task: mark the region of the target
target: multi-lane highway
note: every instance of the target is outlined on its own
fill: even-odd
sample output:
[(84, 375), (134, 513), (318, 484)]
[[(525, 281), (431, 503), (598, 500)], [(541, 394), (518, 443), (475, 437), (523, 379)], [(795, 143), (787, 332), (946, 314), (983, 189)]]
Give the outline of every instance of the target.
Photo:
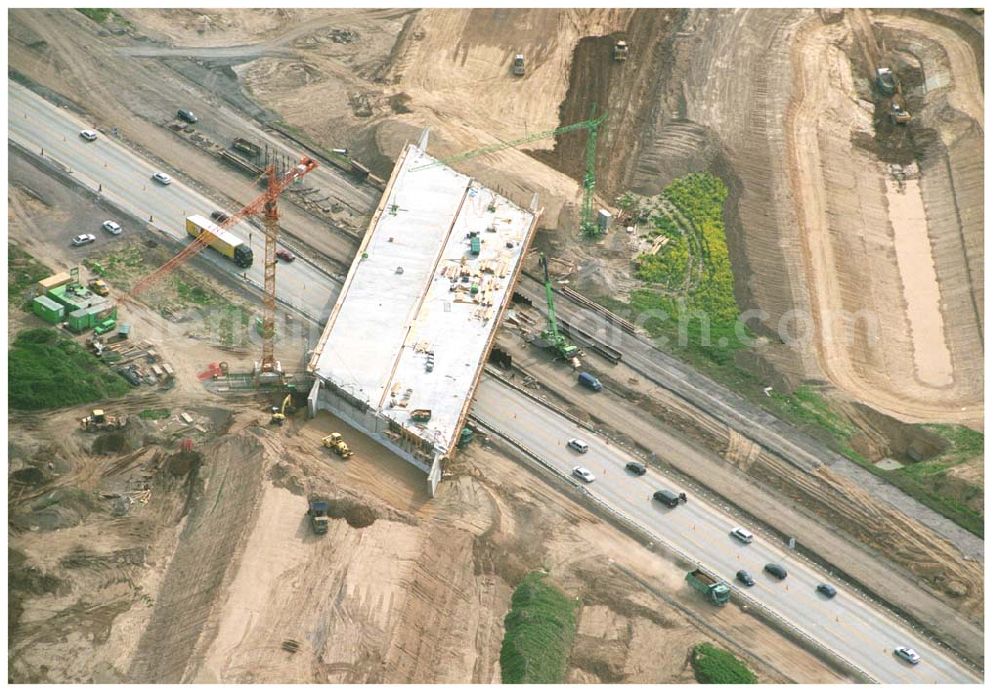
[[(25, 88), (9, 80), (9, 139), (34, 152), (44, 151), (45, 157), (61, 163), (71, 171), (70, 175), (92, 190), (100, 189), (104, 197), (172, 237), (186, 242), (184, 218), (192, 214), (209, 215), (218, 205), (183, 183), (171, 168), (164, 171), (174, 179), (170, 185), (164, 186), (152, 180), (151, 175), (159, 169), (104, 134), (91, 143), (78, 136), (80, 131), (88, 126), (67, 110), (56, 107)], [(277, 279), (284, 303), (297, 309), (317, 323), (322, 323), (330, 313), (339, 288), (332, 278), (305, 262), (297, 260), (290, 264), (278, 263)], [(247, 223), (239, 223), (230, 229), (252, 246), (255, 258), (253, 266), (246, 270), (246, 280), (260, 287), (263, 282), (263, 232)], [(243, 280), (244, 270), (207, 248), (201, 254), (221, 269), (234, 274), (234, 279)], [(247, 190), (248, 198), (259, 193), (248, 183)], [(81, 229), (81, 232), (104, 233), (98, 229)], [(128, 232), (129, 222), (120, 220)]]
[[(660, 485), (681, 490), (677, 483), (653, 471), (639, 479), (624, 473), (625, 453), (596, 439), (561, 416), (486, 376), (478, 389), (474, 412), (568, 474), (573, 465), (583, 463), (598, 476), (589, 491), (669, 544), (730, 580), (739, 568), (749, 569), (759, 580), (750, 595), (878, 681), (891, 682), (972, 682), (981, 678), (889, 616), (844, 588), (832, 601), (815, 594), (815, 585), (827, 579), (796, 558), (795, 553), (761, 539), (746, 547), (727, 536), (733, 522), (697, 498), (673, 510), (657, 507), (649, 498)], [(209, 213), (216, 205), (177, 179), (171, 186), (158, 186), (150, 177), (156, 167), (104, 135), (88, 144), (78, 134), (87, 124), (9, 80), (9, 139), (30, 150), (41, 152), (64, 165), (78, 181), (96, 192), (99, 183), (103, 195), (141, 219), (178, 239), (184, 239), (183, 218), (190, 213)], [(279, 299), (320, 323), (327, 318), (340, 288), (332, 278), (309, 265), (298, 261), (278, 268)], [(244, 223), (233, 230), (252, 243), (256, 258), (246, 280), (262, 283), (262, 233)], [(914, 668), (891, 655), (895, 645), (913, 645), (925, 659)], [(764, 563), (775, 559), (790, 570), (786, 582), (773, 582), (760, 572)], [(579, 458), (564, 447), (569, 437), (582, 437), (591, 444), (590, 452)], [(243, 272), (226, 259), (205, 250), (206, 258), (241, 281)]]
[[(597, 476), (596, 481), (585, 485), (589, 492), (670, 546), (702, 564), (734, 585), (734, 589), (756, 600), (879, 682), (920, 683), (965, 682), (979, 680), (976, 674), (915, 633), (903, 623), (864, 600), (841, 584), (835, 584), (840, 592), (831, 600), (816, 592), (816, 586), (831, 579), (797, 557), (793, 550), (759, 537), (747, 546), (728, 534), (736, 522), (689, 491), (682, 484), (653, 469), (639, 478), (625, 471), (628, 454), (492, 377), (481, 380), (473, 407), (473, 414), (570, 476), (573, 466), (583, 465)], [(687, 492), (690, 501), (671, 510), (651, 499), (654, 492), (661, 488)], [(924, 659), (913, 667), (892, 654), (897, 645), (913, 646)], [(780, 582), (761, 572), (765, 563), (776, 562), (788, 569), (788, 578)], [(758, 582), (748, 589), (735, 582), (735, 574), (740, 569), (749, 570)], [(590, 448), (586, 454), (575, 453), (566, 446), (570, 437), (588, 441)]]

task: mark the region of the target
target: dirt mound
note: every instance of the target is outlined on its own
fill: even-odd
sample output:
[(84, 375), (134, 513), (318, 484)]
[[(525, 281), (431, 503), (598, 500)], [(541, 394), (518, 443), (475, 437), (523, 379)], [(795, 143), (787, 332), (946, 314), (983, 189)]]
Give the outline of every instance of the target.
[(12, 509), (9, 520), (11, 528), (20, 531), (28, 530), (46, 532), (77, 526), (93, 512), (101, 508), (93, 495), (77, 488), (66, 487), (56, 489), (37, 499), (24, 509)]
[(330, 500), (328, 513), (331, 518), (338, 519), (345, 519), (348, 525), (356, 529), (371, 526), (379, 517), (379, 513), (376, 509), (357, 500), (345, 498)]

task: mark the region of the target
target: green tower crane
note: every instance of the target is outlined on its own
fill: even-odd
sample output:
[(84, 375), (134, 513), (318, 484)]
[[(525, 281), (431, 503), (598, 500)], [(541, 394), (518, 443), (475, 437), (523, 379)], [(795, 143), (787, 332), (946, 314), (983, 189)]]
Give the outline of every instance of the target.
[(596, 186), (596, 164), (598, 129), (608, 115), (606, 113), (599, 118), (595, 118), (596, 110), (596, 103), (592, 108), (591, 119), (585, 122), (590, 124), (588, 128), (588, 138), (586, 148), (586, 168), (583, 180), (583, 199), (581, 207), (580, 222), (581, 233), (585, 237), (594, 237), (600, 235), (600, 230), (594, 218), (593, 197)]
[(548, 313), (548, 329), (541, 331), (540, 340), (544, 347), (552, 349), (562, 358), (568, 360), (578, 355), (579, 351), (578, 347), (570, 343), (566, 337), (559, 332), (554, 302), (554, 294), (548, 271), (546, 255), (541, 254), (539, 261), (543, 271)]
[(415, 172), (443, 165), (449, 165), (524, 144), (575, 131), (587, 129), (588, 133), (586, 149), (586, 168), (583, 178), (583, 203), (581, 207), (581, 231), (586, 236), (595, 236), (600, 232), (593, 216), (593, 196), (596, 185), (596, 160), (597, 140), (599, 127), (607, 119), (607, 113), (596, 118), (596, 103), (590, 119), (547, 131), (530, 134), (516, 140), (496, 144), (462, 153), (454, 156), (413, 167), (409, 171)]

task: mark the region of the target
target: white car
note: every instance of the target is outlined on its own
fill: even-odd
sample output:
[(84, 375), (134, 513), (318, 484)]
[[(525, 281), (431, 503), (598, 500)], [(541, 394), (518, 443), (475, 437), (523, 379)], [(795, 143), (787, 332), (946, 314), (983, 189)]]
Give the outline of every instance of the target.
[(82, 234), (77, 236), (72, 239), (72, 244), (75, 246), (81, 246), (95, 241), (96, 237), (92, 234)]
[(897, 646), (894, 650), (894, 654), (911, 664), (915, 665), (920, 662), (921, 659), (919, 654), (912, 648), (903, 646)]
[(107, 220), (102, 224), (102, 228), (113, 235), (120, 235), (122, 232), (122, 227), (116, 222), (111, 220)]
[(80, 132), (80, 136), (87, 141), (95, 141), (98, 137), (97, 131), (90, 129), (85, 129)]
[(753, 534), (744, 528), (740, 527), (736, 527), (731, 530), (730, 534), (735, 537), (740, 541), (746, 544), (753, 542)]
[(588, 483), (591, 483), (596, 480), (596, 476), (586, 468), (581, 466), (578, 466), (573, 468), (572, 472), (573, 476), (577, 477)]
[(155, 172), (152, 176), (153, 179), (160, 183), (164, 185), (168, 185), (172, 182), (170, 176), (162, 172)]

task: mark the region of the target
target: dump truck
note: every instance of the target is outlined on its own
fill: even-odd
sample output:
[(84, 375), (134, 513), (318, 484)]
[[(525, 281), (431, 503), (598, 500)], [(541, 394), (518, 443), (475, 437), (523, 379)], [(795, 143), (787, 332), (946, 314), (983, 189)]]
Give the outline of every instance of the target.
[(334, 450), (340, 457), (345, 459), (350, 457), (354, 454), (350, 447), (348, 446), (339, 432), (333, 432), (322, 439), (323, 446)]
[(88, 432), (101, 432), (119, 430), (125, 428), (127, 424), (127, 416), (114, 416), (106, 414), (103, 409), (93, 409), (90, 415), (81, 419), (81, 428)]
[(309, 502), (309, 507), (307, 512), (312, 530), (315, 534), (320, 535), (326, 534), (328, 530), (329, 518), (327, 514), (329, 507), (327, 501), (321, 501), (315, 500)]
[(523, 54), (517, 54), (514, 58), (512, 67), (512, 71), (515, 76), (523, 76), (526, 70), (525, 65), (525, 58)]
[(728, 602), (731, 594), (731, 589), (728, 584), (713, 577), (700, 569), (695, 569), (687, 574), (686, 582), (704, 595), (708, 601), (718, 606), (722, 606)]
[(627, 59), (629, 51), (629, 47), (626, 41), (620, 40), (614, 44), (613, 51), (613, 59), (617, 62), (623, 62)]

